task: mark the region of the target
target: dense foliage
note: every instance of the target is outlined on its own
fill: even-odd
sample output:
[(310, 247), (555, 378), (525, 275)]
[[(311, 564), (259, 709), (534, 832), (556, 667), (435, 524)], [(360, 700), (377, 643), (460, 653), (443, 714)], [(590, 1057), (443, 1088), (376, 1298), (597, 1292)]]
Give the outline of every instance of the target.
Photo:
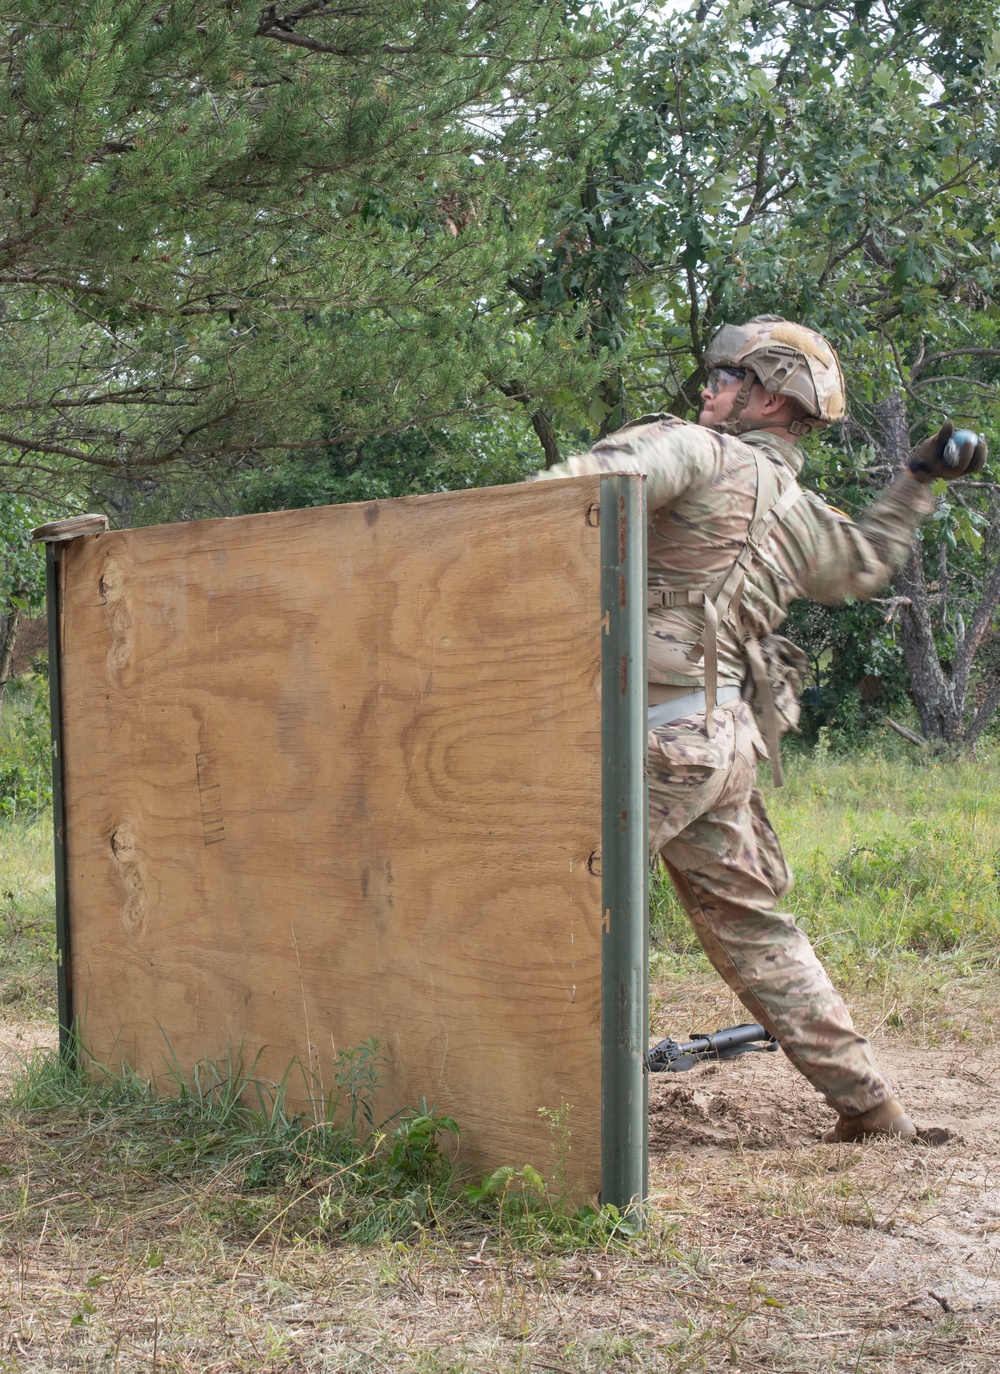
[[(514, 480), (647, 410), (692, 413), (707, 339), (722, 320), (767, 311), (797, 317), (828, 333), (840, 346), (850, 393), (850, 420), (810, 446), (807, 480), (844, 508), (860, 509), (905, 457), (910, 437), (950, 415), (997, 438), (1000, 390), (1000, 162), (997, 0), (875, 0), (861, 4), (705, 0), (666, 12), (638, 1), (508, 0), (288, 5), (26, 0), (2, 19), (0, 140), (5, 196), (0, 209), (0, 484), (67, 510), (97, 504), (121, 524)], [(902, 662), (925, 735), (974, 739), (1000, 700), (995, 619), (1000, 593), (1000, 505), (990, 480), (950, 488), (892, 598), (881, 608), (797, 616), (822, 680), (869, 715), (898, 698)]]

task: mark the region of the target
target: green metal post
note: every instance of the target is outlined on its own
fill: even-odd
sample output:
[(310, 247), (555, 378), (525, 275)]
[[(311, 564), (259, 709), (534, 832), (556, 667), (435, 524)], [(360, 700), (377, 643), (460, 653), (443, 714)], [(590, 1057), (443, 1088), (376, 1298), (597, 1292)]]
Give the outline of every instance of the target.
[(63, 797), (63, 749), (61, 721), (60, 660), (61, 637), (60, 572), (64, 545), (48, 542), (46, 546), (46, 569), (51, 732), (52, 742), (52, 781), (54, 838), (57, 965), (57, 998), (61, 1054), (70, 1056), (74, 1046), (72, 994), (67, 897), (64, 802)]
[(602, 571), (602, 899), (604, 919), (602, 950), (602, 1202), (613, 1204), (640, 1226), (648, 1188), (648, 1088), (645, 1061), (648, 1025), (648, 964), (647, 903), (646, 688), (645, 503), (642, 477), (617, 473), (602, 478), (600, 512)]

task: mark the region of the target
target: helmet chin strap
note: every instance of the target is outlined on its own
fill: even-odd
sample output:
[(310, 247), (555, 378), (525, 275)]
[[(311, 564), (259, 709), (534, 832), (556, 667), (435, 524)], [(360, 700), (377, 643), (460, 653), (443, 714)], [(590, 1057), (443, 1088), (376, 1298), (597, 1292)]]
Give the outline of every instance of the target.
[(748, 372), (733, 402), (727, 419), (711, 425), (712, 429), (719, 433), (736, 435), (762, 426), (751, 423), (740, 424), (739, 417), (749, 399), (752, 388), (757, 379), (754, 373)]

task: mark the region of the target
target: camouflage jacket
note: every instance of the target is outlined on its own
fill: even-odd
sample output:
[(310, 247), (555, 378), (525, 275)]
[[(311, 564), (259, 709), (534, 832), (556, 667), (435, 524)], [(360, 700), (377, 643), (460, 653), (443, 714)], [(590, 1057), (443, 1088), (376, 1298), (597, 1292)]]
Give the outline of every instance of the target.
[[(795, 446), (764, 430), (731, 437), (665, 415), (630, 424), (596, 444), (590, 451), (539, 473), (537, 481), (612, 471), (645, 474), (648, 518), (648, 573), (650, 582), (678, 590), (708, 590), (730, 566), (744, 545), (754, 512), (757, 478), (754, 450), (762, 451), (775, 466), (781, 491), (800, 473), (803, 455)], [(805, 492), (765, 542), (747, 577), (741, 614), (749, 631), (761, 638), (782, 621), (793, 598), (807, 597), (826, 604), (876, 595), (908, 554), (917, 525), (934, 508), (929, 489), (902, 471), (857, 523), (829, 506), (817, 494)], [(703, 613), (686, 606), (650, 611), (648, 626), (649, 681), (695, 687), (702, 682), (702, 665), (686, 656), (703, 631)], [(722, 621), (718, 635), (720, 683), (741, 683), (747, 668), (732, 622)]]

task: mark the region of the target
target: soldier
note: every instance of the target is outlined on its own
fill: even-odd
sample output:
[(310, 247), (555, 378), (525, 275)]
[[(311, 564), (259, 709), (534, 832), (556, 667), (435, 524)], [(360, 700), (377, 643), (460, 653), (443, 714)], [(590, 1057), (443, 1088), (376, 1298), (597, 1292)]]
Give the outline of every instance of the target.
[(914, 1137), (914, 1128), (801, 929), (776, 907), (793, 883), (755, 781), (757, 761), (769, 757), (779, 783), (778, 733), (797, 718), (800, 652), (773, 633), (794, 598), (808, 597), (827, 604), (877, 594), (909, 552), (915, 529), (933, 507), (928, 484), (978, 472), (988, 455), (983, 439), (945, 452), (954, 428), (949, 422), (915, 450), (907, 466), (856, 523), (796, 484), (803, 459), (797, 438), (841, 418), (846, 407), (843, 380), (835, 350), (815, 331), (771, 316), (759, 316), (742, 326), (723, 325), (706, 354), (708, 376), (697, 426), (666, 415), (645, 417), (602, 440), (590, 451), (538, 474), (543, 479), (609, 471), (641, 472), (647, 478), (649, 615), (648, 626), (650, 847), (662, 857), (699, 939), (718, 972), (839, 1117), (823, 1139), (844, 1142), (872, 1136)]

